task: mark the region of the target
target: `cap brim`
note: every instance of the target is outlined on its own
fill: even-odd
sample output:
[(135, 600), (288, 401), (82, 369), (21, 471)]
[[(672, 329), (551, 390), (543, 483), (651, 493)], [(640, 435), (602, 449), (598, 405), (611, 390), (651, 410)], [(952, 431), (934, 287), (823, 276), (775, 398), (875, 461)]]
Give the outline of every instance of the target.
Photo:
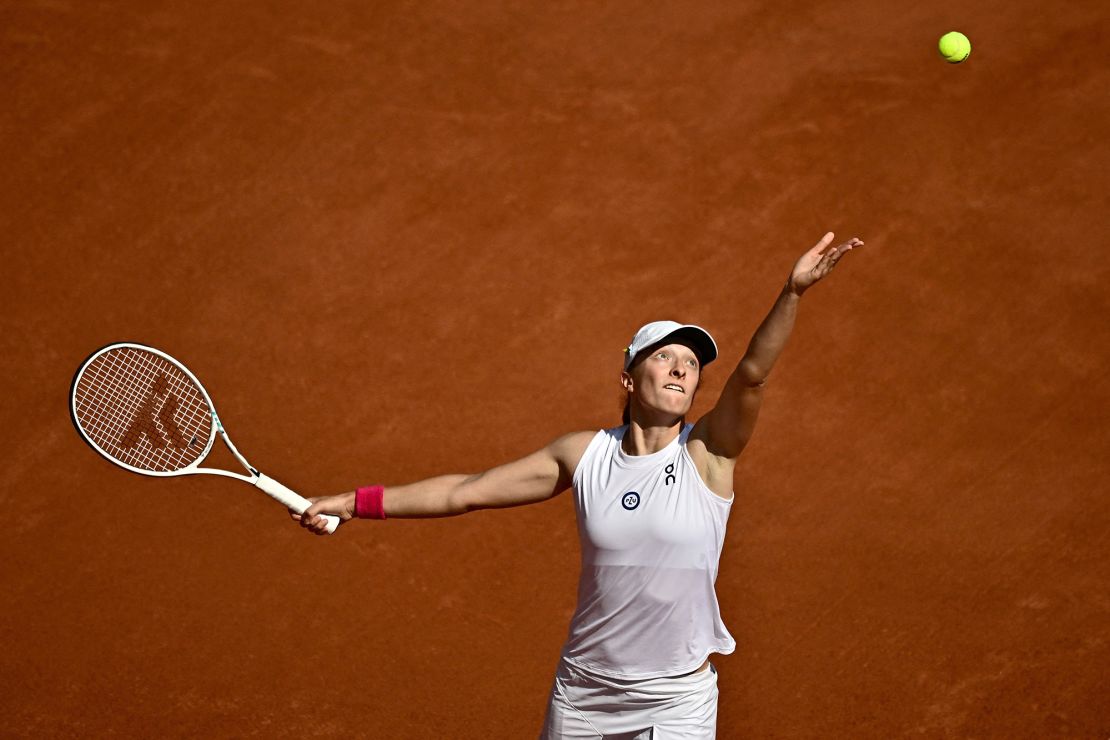
[(680, 343), (691, 348), (698, 357), (700, 365), (704, 366), (709, 364), (717, 358), (718, 352), (715, 342), (709, 334), (698, 326), (685, 326), (667, 335), (661, 342), (670, 343)]
[(717, 358), (718, 352), (715, 342), (707, 332), (699, 327), (691, 325), (685, 325), (667, 334), (641, 349), (626, 361), (626, 369), (630, 368), (635, 361), (649, 349), (676, 343), (688, 347), (694, 351), (701, 367), (708, 365)]

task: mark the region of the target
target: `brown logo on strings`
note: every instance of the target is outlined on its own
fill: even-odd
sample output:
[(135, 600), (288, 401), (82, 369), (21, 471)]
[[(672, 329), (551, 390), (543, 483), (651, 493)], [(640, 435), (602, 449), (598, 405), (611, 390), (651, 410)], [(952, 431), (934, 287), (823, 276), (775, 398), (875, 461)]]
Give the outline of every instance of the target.
[[(131, 449), (138, 445), (142, 435), (146, 435), (152, 447), (156, 449), (163, 449), (166, 445), (168, 436), (169, 444), (176, 449), (186, 447), (186, 441), (174, 420), (174, 416), (179, 404), (178, 399), (169, 392), (169, 386), (166, 375), (159, 373), (152, 384), (149, 392), (125, 432), (120, 442), (120, 446), (125, 449)], [(164, 396), (165, 399), (156, 413), (157, 400)], [(161, 430), (155, 422), (155, 418), (161, 424)]]

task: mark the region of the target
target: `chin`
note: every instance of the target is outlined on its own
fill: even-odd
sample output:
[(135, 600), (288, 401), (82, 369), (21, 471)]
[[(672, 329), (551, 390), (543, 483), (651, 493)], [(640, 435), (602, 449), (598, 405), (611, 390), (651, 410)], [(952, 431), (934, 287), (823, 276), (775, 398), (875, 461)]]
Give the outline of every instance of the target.
[(673, 417), (677, 420), (680, 420), (688, 414), (692, 406), (692, 399), (682, 398), (668, 398), (658, 405), (645, 404), (644, 411), (649, 410), (655, 414), (659, 414)]
[(692, 405), (688, 403), (683, 403), (676, 405), (669, 405), (666, 407), (659, 409), (664, 413), (678, 417), (683, 417), (687, 415)]

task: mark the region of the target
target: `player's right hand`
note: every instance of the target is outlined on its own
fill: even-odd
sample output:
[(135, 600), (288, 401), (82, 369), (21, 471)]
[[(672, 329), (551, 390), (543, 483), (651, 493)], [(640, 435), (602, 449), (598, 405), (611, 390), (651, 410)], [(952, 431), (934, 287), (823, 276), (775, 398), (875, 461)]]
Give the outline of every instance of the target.
[(342, 523), (354, 518), (355, 510), (355, 492), (350, 492), (332, 496), (309, 498), (311, 505), (303, 514), (299, 513), (292, 509), (288, 510), (292, 519), (300, 524), (304, 528), (318, 535), (328, 535), (324, 518), (319, 515), (327, 514), (338, 516)]
[(843, 243), (830, 248), (834, 236), (834, 232), (828, 232), (815, 246), (802, 255), (793, 268), (789, 281), (789, 285), (796, 295), (802, 295), (808, 288), (828, 275), (844, 255), (851, 250), (861, 247), (865, 244), (861, 239), (854, 237)]

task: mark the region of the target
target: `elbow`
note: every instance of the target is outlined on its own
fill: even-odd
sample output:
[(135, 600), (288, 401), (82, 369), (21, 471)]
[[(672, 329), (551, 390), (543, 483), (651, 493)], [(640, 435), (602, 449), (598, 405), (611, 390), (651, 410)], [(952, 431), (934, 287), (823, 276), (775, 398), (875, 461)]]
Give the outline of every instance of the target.
[(477, 508), (470, 500), (465, 491), (460, 489), (455, 489), (448, 494), (446, 504), (446, 511), (444, 512), (446, 516), (455, 516), (467, 513)]
[(769, 369), (765, 369), (748, 360), (742, 360), (737, 369), (736, 376), (745, 387), (761, 387), (766, 384), (769, 373)]
[(482, 503), (475, 494), (475, 488), (470, 485), (481, 476), (469, 476), (448, 491), (447, 500), (447, 516), (454, 516), (463, 514), (483, 508)]

